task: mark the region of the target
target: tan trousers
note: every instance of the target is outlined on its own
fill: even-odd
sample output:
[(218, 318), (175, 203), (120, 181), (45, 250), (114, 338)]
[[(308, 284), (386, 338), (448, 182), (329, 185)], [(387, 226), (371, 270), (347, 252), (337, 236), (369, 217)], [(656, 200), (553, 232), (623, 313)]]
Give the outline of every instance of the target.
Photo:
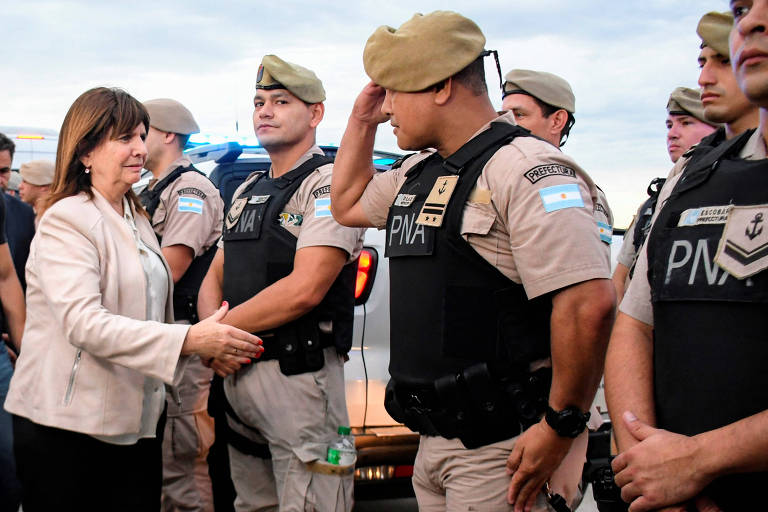
[[(214, 439), (214, 421), (205, 410), (209, 391), (211, 370), (204, 367), (197, 357), (190, 360), (186, 368), (180, 384), (174, 393), (167, 393), (168, 416), (164, 432), (163, 447), (163, 475), (162, 504), (161, 508), (163, 512), (213, 512), (213, 502), (211, 485), (206, 458)], [(174, 395), (181, 396), (181, 406), (175, 400)]]
[[(239, 418), (249, 426), (258, 431), (269, 446), (272, 459), (268, 461), (245, 455), (229, 447), (232, 477), (237, 493), (235, 507), (238, 512), (272, 510), (276, 501), (280, 511), (348, 512), (352, 510), (353, 475), (341, 477), (310, 472), (305, 463), (326, 458), (328, 445), (337, 435), (339, 425), (349, 425), (344, 390), (343, 360), (332, 347), (324, 349), (325, 365), (320, 371), (289, 376), (283, 375), (276, 360), (260, 362), (242, 370), (223, 382), (226, 396)], [(249, 429), (230, 421), (230, 425), (247, 438), (258, 441), (260, 436)]]
[[(466, 449), (460, 440), (429, 436), (421, 436), (414, 469), (413, 484), (420, 512), (512, 511), (513, 507), (507, 503), (507, 494), (511, 477), (506, 474), (506, 463), (517, 437), (475, 449)], [(550, 483), (554, 491), (563, 496), (573, 510), (580, 504), (582, 496), (579, 486), (586, 455), (587, 431), (574, 441), (573, 446), (561, 465), (554, 473)], [(537, 512), (551, 511), (544, 496), (540, 494), (533, 509)]]

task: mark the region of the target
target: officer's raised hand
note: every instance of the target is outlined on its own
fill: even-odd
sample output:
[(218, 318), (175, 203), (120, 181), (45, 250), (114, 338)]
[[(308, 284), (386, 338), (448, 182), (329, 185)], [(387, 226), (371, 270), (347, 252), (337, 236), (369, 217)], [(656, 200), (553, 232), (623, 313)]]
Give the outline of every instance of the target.
[(350, 121), (354, 120), (365, 124), (376, 125), (389, 121), (389, 115), (382, 112), (382, 106), (385, 100), (386, 92), (384, 88), (371, 81), (366, 85), (358, 96), (354, 104), (350, 117)]
[(221, 306), (214, 314), (192, 326), (188, 331), (182, 347), (182, 355), (197, 354), (204, 362), (209, 362), (213, 359), (219, 363), (213, 369), (222, 377), (235, 372), (243, 364), (250, 363), (251, 358), (260, 356), (263, 351), (262, 342), (260, 338), (247, 332), (232, 326), (220, 323), (227, 313), (229, 307), (227, 302), (223, 302)]
[(514, 505), (515, 512), (530, 511), (543, 487), (563, 460), (572, 444), (574, 439), (558, 435), (543, 419), (523, 433), (515, 443), (514, 447), (507, 461), (507, 473), (512, 475), (507, 498), (510, 503)]

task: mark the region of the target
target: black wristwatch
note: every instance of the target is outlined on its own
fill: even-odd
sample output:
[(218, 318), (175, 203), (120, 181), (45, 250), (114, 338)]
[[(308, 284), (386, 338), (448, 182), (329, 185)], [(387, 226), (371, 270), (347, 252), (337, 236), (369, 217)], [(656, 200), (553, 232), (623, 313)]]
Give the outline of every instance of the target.
[(590, 412), (583, 413), (578, 407), (572, 406), (568, 406), (560, 411), (556, 411), (548, 405), (545, 417), (547, 424), (560, 436), (574, 438), (583, 432), (590, 417)]

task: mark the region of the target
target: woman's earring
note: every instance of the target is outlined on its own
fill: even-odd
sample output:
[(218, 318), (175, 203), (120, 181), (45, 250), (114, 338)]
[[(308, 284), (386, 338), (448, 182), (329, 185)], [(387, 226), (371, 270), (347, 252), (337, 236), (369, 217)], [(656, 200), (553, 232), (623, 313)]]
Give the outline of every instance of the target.
[(86, 173), (84, 174), (89, 174), (90, 172), (90, 168), (86, 167), (84, 172)]

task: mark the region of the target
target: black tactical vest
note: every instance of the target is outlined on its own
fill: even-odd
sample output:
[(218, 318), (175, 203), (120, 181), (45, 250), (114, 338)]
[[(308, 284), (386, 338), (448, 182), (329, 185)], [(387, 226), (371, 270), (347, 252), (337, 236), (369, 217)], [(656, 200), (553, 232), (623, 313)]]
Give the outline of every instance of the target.
[[(514, 283), (478, 254), (460, 234), (464, 207), (484, 166), (497, 150), (517, 136), (528, 136), (529, 132), (517, 126), (494, 122), (489, 129), (472, 139), (445, 161), (436, 152), (410, 169), (388, 216), (386, 236), (386, 254), (389, 258), (391, 292), (390, 374), (396, 383), (413, 386), (429, 386), (438, 378), (457, 373), (477, 363), (504, 364), (526, 372), (529, 361), (547, 357), (549, 353), (549, 323), (552, 302), (549, 297), (528, 300), (522, 285)], [(460, 176), (446, 209), (442, 224), (439, 228), (415, 224), (430, 192), (442, 176)]]
[[(637, 253), (646, 239), (650, 230), (652, 218), (656, 208), (658, 195), (666, 180), (665, 178), (654, 178), (649, 185), (647, 189), (648, 198), (638, 210), (639, 213), (634, 225), (633, 238), (633, 244)], [(711, 150), (726, 140), (725, 128), (721, 127), (714, 132), (701, 139), (701, 141), (692, 148), (687, 151), (683, 156), (689, 158), (686, 167), (695, 166), (697, 161), (707, 155)], [(629, 276), (631, 277), (634, 270), (634, 264)]]
[[(768, 160), (751, 161), (739, 159), (737, 155), (754, 131), (750, 131), (707, 152), (687, 167), (655, 222), (648, 241), (649, 281), (652, 292), (654, 323), (654, 392), (658, 427), (690, 436), (715, 429), (768, 409), (767, 377), (768, 355), (768, 272), (763, 271), (743, 280), (737, 279), (718, 266), (714, 260), (724, 229), (721, 209), (708, 207), (768, 204)], [(724, 510), (747, 510), (755, 498), (754, 490), (768, 485), (768, 472), (720, 478), (707, 491)], [(743, 229), (763, 229), (759, 222)]]
[[(304, 179), (314, 170), (333, 161), (327, 157), (317, 155), (297, 168), (273, 180), (263, 173), (243, 189), (239, 195), (233, 198), (231, 209), (226, 218), (223, 236), (225, 255), (223, 286), (223, 297), (233, 307), (245, 302), (267, 287), (290, 274), (293, 268), (297, 238), (279, 224), (279, 216)], [(334, 346), (339, 354), (346, 354), (351, 347), (354, 304), (355, 265), (346, 264), (320, 304), (310, 312), (298, 319), (270, 331), (257, 333), (264, 341), (265, 350), (261, 360), (280, 359), (281, 368), (285, 374), (301, 373), (322, 367), (323, 359), (321, 347)], [(321, 331), (318, 327), (321, 322), (332, 327), (331, 332)], [(290, 361), (293, 356), (302, 360)], [(236, 215), (236, 222), (231, 222)]]
[[(175, 320), (187, 320), (191, 323), (196, 323), (198, 319), (197, 310), (197, 296), (201, 285), (216, 251), (216, 247), (214, 243), (209, 249), (193, 260), (184, 274), (174, 286), (173, 302)], [(204, 174), (192, 166), (178, 167), (162, 179), (151, 190), (148, 186), (138, 195), (151, 220), (159, 205), (162, 192), (185, 172), (196, 172), (204, 176)], [(162, 237), (157, 233), (158, 242), (162, 243)]]

